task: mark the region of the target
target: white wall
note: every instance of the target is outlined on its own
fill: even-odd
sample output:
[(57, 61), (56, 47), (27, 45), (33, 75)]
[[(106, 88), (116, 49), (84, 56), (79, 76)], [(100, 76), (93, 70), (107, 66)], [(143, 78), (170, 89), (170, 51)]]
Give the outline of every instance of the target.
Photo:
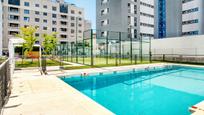
[(152, 54), (175, 54), (198, 55), (204, 55), (204, 35), (194, 36), (182, 37), (172, 38), (160, 39), (156, 39), (152, 40)]

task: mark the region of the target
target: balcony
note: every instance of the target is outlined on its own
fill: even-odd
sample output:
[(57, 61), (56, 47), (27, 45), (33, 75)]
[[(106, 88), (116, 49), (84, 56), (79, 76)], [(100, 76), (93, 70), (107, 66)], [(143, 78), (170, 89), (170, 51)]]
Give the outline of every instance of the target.
[(68, 18), (68, 16), (66, 15), (61, 15), (61, 19), (63, 20), (67, 20)]
[(10, 12), (8, 13), (12, 13), (17, 14), (19, 13), (19, 9), (14, 7), (10, 7), (8, 11)]
[(10, 15), (9, 17), (9, 21), (10, 21), (14, 22), (19, 23), (19, 16), (14, 15)]

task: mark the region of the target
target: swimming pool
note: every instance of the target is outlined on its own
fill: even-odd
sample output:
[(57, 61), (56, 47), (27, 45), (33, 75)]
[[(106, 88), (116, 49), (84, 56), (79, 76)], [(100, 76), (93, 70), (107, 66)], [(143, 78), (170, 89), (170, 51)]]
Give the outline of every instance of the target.
[(168, 66), (164, 67), (158, 67), (135, 69), (123, 72), (115, 72), (95, 74), (84, 77), (80, 75), (78, 76), (60, 77), (63, 81), (77, 89), (79, 91), (105, 107), (114, 113), (118, 115), (189, 115), (190, 113), (188, 110), (189, 107), (203, 100), (204, 100), (204, 69), (202, 68), (189, 67), (177, 66)]

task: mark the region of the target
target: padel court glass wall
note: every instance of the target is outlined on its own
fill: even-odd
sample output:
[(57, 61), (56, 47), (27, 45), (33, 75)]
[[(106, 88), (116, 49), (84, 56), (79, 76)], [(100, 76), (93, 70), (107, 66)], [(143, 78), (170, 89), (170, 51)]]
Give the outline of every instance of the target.
[(103, 31), (90, 29), (92, 30), (88, 30), (83, 33), (83, 38), (79, 39), (80, 38), (76, 38), (76, 40), (71, 42), (67, 42), (63, 44), (58, 45), (54, 53), (55, 56), (62, 61), (64, 61), (76, 63), (93, 66), (113, 66), (124, 65), (128, 65), (147, 62), (148, 64), (151, 60), (151, 55), (150, 51), (151, 47), (151, 39), (150, 37), (146, 37), (134, 38), (132, 35), (125, 32)]

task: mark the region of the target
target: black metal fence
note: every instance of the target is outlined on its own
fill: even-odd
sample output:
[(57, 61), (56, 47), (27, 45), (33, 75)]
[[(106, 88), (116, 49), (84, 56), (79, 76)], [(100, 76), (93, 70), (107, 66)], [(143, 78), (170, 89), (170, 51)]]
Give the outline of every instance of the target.
[(204, 55), (197, 55), (181, 54), (153, 54), (152, 56), (152, 60), (157, 61), (169, 62), (182, 63), (197, 64), (204, 64)]
[(7, 59), (7, 60), (3, 62), (0, 66), (0, 110), (1, 110), (9, 96), (11, 91), (11, 86), (10, 88), (11, 84), (11, 75), (10, 70), (9, 59)]
[(127, 32), (106, 31), (96, 30), (90, 29), (92, 30), (88, 30), (83, 33), (83, 38), (79, 39), (75, 39), (77, 40), (72, 42), (67, 42), (63, 44), (59, 44), (54, 52), (55, 58), (56, 56), (60, 60), (88, 65), (95, 66), (106, 66), (108, 65), (113, 66), (122, 65), (126, 65), (144, 62), (149, 62), (150, 60), (151, 38), (149, 37), (142, 37), (136, 38), (132, 36)]

